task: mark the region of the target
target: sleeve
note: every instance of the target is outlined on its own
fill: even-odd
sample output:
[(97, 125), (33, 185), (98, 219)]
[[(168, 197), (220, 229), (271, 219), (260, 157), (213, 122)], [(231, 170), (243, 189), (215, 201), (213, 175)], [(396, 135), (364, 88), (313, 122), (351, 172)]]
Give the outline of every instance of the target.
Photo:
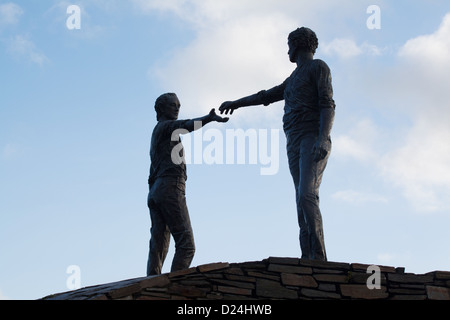
[(178, 135), (181, 134), (186, 134), (191, 132), (197, 129), (202, 127), (202, 124), (198, 125), (191, 119), (187, 119), (185, 120), (176, 120), (170, 121), (170, 123), (167, 128), (167, 129), (172, 135), (175, 131)]
[(283, 100), (284, 98), (284, 92), (286, 85), (287, 80), (286, 79), (283, 83), (268, 90), (264, 90), (259, 92), (258, 95), (260, 98), (264, 106), (267, 106), (272, 103)]
[(316, 71), (317, 86), (318, 92), (318, 103), (320, 109), (331, 108), (335, 109), (335, 103), (333, 99), (332, 79), (330, 70), (328, 66), (324, 61), (318, 60)]
[(160, 127), (159, 128), (158, 133), (162, 138), (160, 139), (168, 139), (172, 141), (179, 141), (179, 136), (181, 135), (190, 133), (194, 128), (194, 122), (190, 120), (167, 120), (160, 123)]

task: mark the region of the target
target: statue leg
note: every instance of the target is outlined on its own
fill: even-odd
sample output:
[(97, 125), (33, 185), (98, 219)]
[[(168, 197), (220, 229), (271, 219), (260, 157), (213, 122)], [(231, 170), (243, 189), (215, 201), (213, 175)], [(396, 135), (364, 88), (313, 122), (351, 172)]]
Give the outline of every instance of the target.
[(307, 230), (309, 237), (310, 255), (310, 259), (323, 260), (327, 260), (324, 240), (322, 216), (319, 206), (319, 190), (325, 168), (327, 163), (328, 157), (320, 161), (315, 161), (312, 153), (312, 149), (318, 137), (311, 135), (303, 138), (300, 147), (300, 156), (299, 165), (300, 177), (298, 195), (298, 205), (302, 213), (302, 217), (307, 226)]
[(185, 191), (185, 182), (179, 179), (171, 180), (168, 186), (167, 192), (165, 195), (166, 199), (164, 209), (164, 214), (166, 222), (175, 242), (175, 254), (172, 263), (171, 272), (189, 268), (195, 253), (195, 246), (193, 232), (186, 202)]
[(301, 259), (310, 259), (311, 257), (310, 232), (309, 234), (308, 226), (306, 222), (305, 215), (303, 208), (300, 202), (300, 137), (296, 137), (291, 135), (287, 137), (287, 152), (290, 172), (293, 179), (295, 190), (297, 213), (299, 228), (299, 240), (301, 251)]
[(150, 192), (148, 198), (148, 206), (150, 210), (151, 226), (150, 230), (151, 236), (149, 243), (149, 253), (147, 267), (147, 276), (161, 274), (162, 267), (164, 262), (167, 255), (168, 250), (170, 241), (170, 232), (163, 215), (157, 203), (156, 203), (153, 198), (158, 195)]

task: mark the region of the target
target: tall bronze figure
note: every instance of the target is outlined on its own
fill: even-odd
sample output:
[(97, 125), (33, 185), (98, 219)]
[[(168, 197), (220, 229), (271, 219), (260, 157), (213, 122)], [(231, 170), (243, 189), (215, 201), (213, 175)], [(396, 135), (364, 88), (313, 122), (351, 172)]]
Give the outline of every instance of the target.
[(324, 171), (331, 151), (331, 141), (330, 134), (334, 120), (335, 104), (333, 97), (332, 80), (330, 70), (325, 61), (313, 58), (319, 43), (315, 33), (309, 28), (301, 27), (289, 34), (288, 41), (289, 49), (288, 53), (290, 61), (297, 64), (296, 69), (283, 83), (269, 90), (264, 90), (252, 95), (233, 101), (224, 102), (220, 108), (221, 113), (230, 114), (238, 108), (257, 105), (267, 105), (285, 99), (283, 126), (287, 141), (287, 152), (290, 171), (295, 185), (298, 220), (300, 231), (300, 245), (303, 259), (327, 260), (324, 239), (322, 218), (319, 206), (319, 189)]
[(200, 118), (185, 120), (177, 120), (181, 104), (175, 93), (167, 93), (162, 95), (156, 100), (155, 107), (158, 121), (152, 133), (150, 152), (151, 164), (148, 182), (149, 183), (148, 206), (150, 210), (151, 226), (151, 238), (149, 244), (149, 252), (147, 268), (147, 276), (160, 274), (169, 246), (171, 234), (175, 240), (175, 253), (172, 263), (171, 272), (186, 269), (190, 266), (195, 252), (195, 246), (192, 228), (185, 195), (185, 182), (187, 177), (183, 146), (179, 135), (191, 132), (213, 121), (225, 122), (229, 119), (217, 116), (213, 108), (208, 115)]

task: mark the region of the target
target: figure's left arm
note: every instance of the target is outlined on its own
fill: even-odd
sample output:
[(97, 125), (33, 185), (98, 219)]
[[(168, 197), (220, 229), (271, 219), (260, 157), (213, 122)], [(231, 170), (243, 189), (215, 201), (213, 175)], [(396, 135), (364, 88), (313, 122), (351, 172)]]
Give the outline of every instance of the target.
[(313, 150), (315, 154), (315, 160), (319, 161), (325, 158), (331, 150), (331, 144), (330, 135), (334, 121), (335, 111), (335, 104), (333, 97), (332, 79), (330, 70), (324, 61), (320, 61), (316, 71), (318, 94), (318, 102), (320, 110), (320, 123), (319, 136)]

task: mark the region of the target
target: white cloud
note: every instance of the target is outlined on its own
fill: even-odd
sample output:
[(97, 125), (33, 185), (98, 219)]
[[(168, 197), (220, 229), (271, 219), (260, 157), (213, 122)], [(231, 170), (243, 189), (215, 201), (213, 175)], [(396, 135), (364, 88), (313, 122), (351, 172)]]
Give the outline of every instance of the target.
[(358, 161), (372, 163), (378, 161), (380, 149), (379, 148), (380, 139), (383, 135), (380, 129), (375, 125), (373, 121), (368, 118), (364, 118), (358, 120), (354, 126), (350, 128), (345, 134), (336, 135), (333, 139), (333, 156), (344, 158), (352, 158)]
[[(144, 12), (169, 12), (193, 26), (196, 33), (193, 41), (177, 52), (163, 65), (159, 65), (149, 70), (149, 74), (157, 78), (163, 90), (177, 92), (183, 105), (183, 116), (197, 116), (207, 113), (211, 107), (217, 108), (222, 101), (235, 99), (281, 83), (295, 67), (287, 59), (286, 39), (289, 32), (301, 25), (309, 26), (318, 31), (320, 44), (318, 53), (339, 57), (342, 63), (353, 57), (364, 56), (382, 56), (385, 50), (367, 42), (359, 43), (348, 37), (338, 37), (328, 42), (321, 40), (320, 30), (326, 25), (327, 17), (340, 16), (342, 20), (358, 10), (350, 0), (335, 5), (325, 1), (309, 2), (287, 1), (281, 6), (278, 1), (258, 1), (250, 0), (232, 1), (174, 0), (170, 1), (148, 0), (130, 0)], [(356, 85), (368, 91), (365, 99), (374, 98), (366, 103), (398, 112), (405, 110), (412, 124), (410, 131), (400, 136), (391, 136), (400, 129), (381, 128), (374, 120), (361, 119), (346, 132), (333, 137), (334, 148), (333, 155), (352, 158), (370, 165), (383, 174), (387, 182), (397, 186), (417, 210), (441, 210), (450, 208), (446, 194), (450, 194), (449, 175), (446, 163), (450, 163), (447, 143), (450, 139), (450, 132), (446, 128), (450, 122), (450, 90), (448, 90), (450, 63), (450, 14), (435, 33), (411, 39), (398, 52), (397, 66), (377, 69), (362, 68), (360, 76), (358, 67), (353, 64), (345, 69), (354, 72), (347, 78), (362, 79)], [(269, 108), (264, 112), (245, 111), (245, 115), (257, 118), (253, 123), (281, 122), (282, 107)], [(349, 99), (343, 98), (337, 105), (353, 103)], [(369, 78), (366, 70), (375, 72)], [(338, 61), (333, 70), (339, 71)], [(240, 118), (234, 115), (233, 124)], [(253, 122), (247, 118), (247, 124)]]
[[(348, 108), (359, 108), (360, 101), (371, 106), (370, 111), (381, 111), (384, 116), (392, 116), (387, 123), (382, 125), (371, 118), (361, 120), (333, 138), (334, 145), (333, 154), (338, 159), (353, 159), (376, 170), (388, 184), (396, 187), (410, 204), (413, 209), (419, 212), (444, 212), (450, 210), (450, 91), (448, 87), (450, 78), (450, 14), (447, 14), (438, 29), (433, 34), (419, 36), (409, 40), (399, 49), (394, 57), (396, 64), (392, 67), (366, 67), (358, 69), (353, 63), (350, 74), (346, 77), (351, 83), (347, 85), (355, 92), (361, 93), (361, 100), (349, 103)], [(361, 54), (362, 49), (354, 44), (353, 55)], [(341, 105), (349, 101), (338, 101)], [(343, 60), (339, 63), (348, 63)]]
[[(42, 66), (45, 63), (49, 61), (47, 57), (41, 52), (37, 49), (34, 43), (25, 36), (19, 35), (15, 35), (8, 40), (4, 40), (7, 46), (7, 50), (13, 57), (21, 59), (25, 59), (32, 62)], [(13, 25), (18, 23), (20, 18), (23, 14), (23, 11), (21, 7), (14, 3), (10, 2), (11, 3), (0, 4), (0, 32), (1, 28), (7, 25)]]
[(188, 18), (191, 16), (183, 14), (190, 8), (186, 8), (187, 0), (132, 0), (133, 3), (141, 10), (145, 12), (158, 11), (166, 12), (170, 12), (174, 13), (181, 18)]
[(360, 45), (357, 44), (354, 40), (342, 38), (337, 38), (328, 43), (323, 43), (320, 48), (320, 52), (328, 56), (337, 56), (344, 59), (352, 58), (363, 54), (377, 56), (381, 54), (383, 50), (374, 45), (365, 42)]
[(241, 0), (237, 1), (229, 0), (216, 0), (212, 1), (198, 0), (131, 0), (138, 8), (144, 12), (162, 12), (175, 14), (179, 18), (189, 22), (199, 28), (208, 28), (215, 24), (248, 18), (256, 16), (265, 16), (275, 14), (283, 14), (290, 17), (291, 19), (297, 17), (298, 20), (302, 20), (302, 17), (312, 16), (314, 9), (321, 7), (322, 9), (339, 7), (339, 5), (331, 4), (326, 0), (318, 0), (313, 3), (306, 3), (293, 0), (284, 0), (281, 6), (279, 0), (267, 0), (263, 1), (257, 0)]
[(436, 66), (438, 67), (443, 65), (448, 66), (450, 62), (450, 12), (444, 18), (438, 30), (434, 33), (430, 35), (425, 35), (417, 37), (406, 42), (406, 44), (400, 49), (399, 54), (400, 57), (408, 59), (425, 66), (428, 68)]
[(332, 197), (333, 199), (349, 203), (354, 205), (358, 205), (370, 203), (387, 203), (388, 199), (381, 195), (374, 193), (363, 192), (352, 190), (342, 190), (344, 191), (339, 191), (333, 194)]
[(404, 194), (419, 211), (435, 211), (449, 209), (450, 197), (450, 129), (447, 124), (440, 122), (430, 122), (428, 118), (417, 121), (409, 133), (403, 146), (386, 154), (381, 160), (379, 165), (385, 177), (394, 184), (402, 188)]
[(21, 7), (16, 4), (9, 2), (11, 3), (8, 3), (0, 4), (0, 27), (3, 25), (9, 25), (16, 24), (19, 20), (20, 17), (23, 13), (23, 9), (22, 11)]
[(387, 180), (401, 188), (405, 196), (414, 206), (419, 211), (429, 212), (446, 210), (450, 209), (450, 107), (450, 93), (448, 89), (450, 64), (450, 14), (447, 14), (438, 30), (433, 34), (417, 37), (406, 42), (404, 46), (399, 50), (399, 56), (402, 60), (401, 70), (397, 71), (403, 80), (403, 88), (401, 93), (405, 95), (412, 124), (410, 131), (404, 137), (403, 144), (396, 149), (389, 151), (381, 158), (379, 166)]
[[(173, 55), (165, 65), (149, 69), (149, 75), (156, 77), (165, 91), (176, 91), (189, 116), (197, 115), (208, 112), (211, 107), (219, 107), (224, 100), (233, 100), (278, 85), (290, 75), (296, 66), (289, 62), (287, 54), (287, 36), (294, 28), (304, 25), (315, 29), (317, 11), (335, 14), (343, 10), (344, 3), (336, 4), (328, 1), (302, 2), (291, 0), (283, 1), (283, 5), (274, 0), (263, 1), (247, 0), (236, 1), (222, 0), (213, 1), (195, 0), (174, 0), (170, 1), (150, 0), (131, 0), (142, 12), (169, 12), (192, 25), (196, 33), (195, 39), (189, 44)], [(264, 112), (254, 112), (246, 121), (251, 123), (253, 118), (281, 123), (282, 107), (269, 108)]]
[(267, 17), (263, 19), (259, 18), (234, 21), (223, 26), (201, 31), (197, 39), (192, 42), (189, 46), (175, 55), (168, 65), (158, 70), (158, 76), (167, 90), (176, 90), (185, 106), (193, 109), (187, 111), (191, 114), (207, 113), (212, 106), (218, 108), (221, 102), (239, 98), (244, 95), (255, 93), (260, 90), (270, 88), (283, 82), (293, 69), (291, 65), (287, 60), (284, 50), (278, 50), (285, 47), (286, 32), (289, 28), (289, 22), (281, 23), (275, 18)]
[(11, 55), (18, 58), (28, 60), (41, 66), (50, 61), (41, 51), (37, 49), (34, 43), (26, 37), (21, 35), (17, 35), (11, 39), (8, 44), (8, 50)]
[[(197, 116), (208, 113), (211, 108), (218, 108), (223, 101), (236, 99), (282, 83), (287, 76), (293, 71), (294, 66), (288, 61), (287, 50), (287, 35), (296, 24), (294, 20), (282, 14), (266, 14), (259, 12), (255, 14), (245, 14), (245, 4), (251, 3), (245, 0), (243, 6), (236, 6), (235, 2), (222, 1), (214, 2), (214, 6), (221, 6), (220, 15), (215, 12), (211, 2), (191, 2), (196, 9), (194, 14), (191, 8), (184, 14), (201, 23), (192, 22), (198, 28), (196, 38), (186, 47), (174, 54), (168, 64), (150, 69), (149, 74), (156, 77), (166, 91), (175, 91), (179, 96), (184, 108), (183, 113), (189, 116)], [(276, 119), (277, 123), (281, 122), (281, 108), (269, 108), (264, 112), (259, 112), (257, 116), (272, 120)], [(166, 5), (170, 7), (178, 1)]]

